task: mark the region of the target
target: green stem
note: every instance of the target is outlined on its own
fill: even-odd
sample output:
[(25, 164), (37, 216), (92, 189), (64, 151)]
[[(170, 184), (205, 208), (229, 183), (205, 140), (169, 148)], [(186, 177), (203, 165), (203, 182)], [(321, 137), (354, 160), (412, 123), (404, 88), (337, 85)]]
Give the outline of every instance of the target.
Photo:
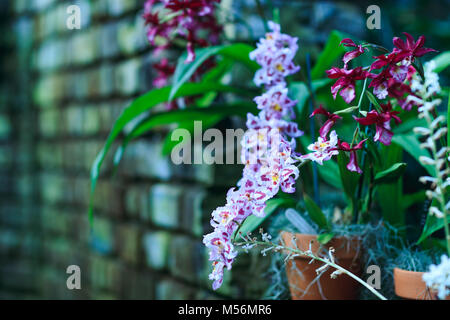
[[(311, 251), (305, 252), (301, 250), (285, 246), (281, 246), (285, 250), (291, 251), (293, 253), (301, 255), (310, 257), (311, 259), (319, 261), (349, 276), (358, 282), (365, 287), (378, 298), (381, 300), (387, 300), (387, 298), (385, 297), (367, 283), (363, 280), (351, 272), (327, 259), (321, 258), (313, 254)], [(253, 244), (264, 246), (272, 247), (277, 248), (275, 247), (280, 247), (280, 245), (276, 244), (272, 242), (268, 242), (254, 241)]]
[[(450, 229), (448, 223), (448, 211), (446, 208), (446, 203), (445, 188), (441, 188), (444, 184), (444, 183), (440, 174), (440, 168), (436, 160), (438, 160), (436, 143), (432, 138), (432, 147), (431, 149), (433, 158), (435, 161), (435, 173), (437, 180), (437, 185), (441, 190), (438, 201), (439, 201), (441, 212), (443, 213), (444, 227), (446, 240), (447, 252), (450, 257)], [(425, 117), (429, 128), (431, 128), (432, 121), (433, 121), (428, 111), (424, 111), (427, 113)], [(447, 160), (445, 164), (447, 167)]]

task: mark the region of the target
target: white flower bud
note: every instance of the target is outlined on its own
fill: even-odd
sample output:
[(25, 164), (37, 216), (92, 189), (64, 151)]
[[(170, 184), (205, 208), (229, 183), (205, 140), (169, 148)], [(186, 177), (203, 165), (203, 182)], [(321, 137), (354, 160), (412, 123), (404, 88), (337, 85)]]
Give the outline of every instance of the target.
[(434, 165), (436, 163), (435, 160), (432, 159), (428, 157), (424, 156), (420, 156), (419, 158), (419, 162), (420, 160), (421, 164), (426, 165)]
[(423, 135), (424, 136), (429, 135), (431, 134), (431, 130), (427, 128), (421, 127), (415, 127), (413, 130), (413, 132), (419, 135)]
[(447, 128), (443, 127), (445, 128), (440, 128), (432, 137), (432, 139), (436, 141), (438, 140), (447, 133)]
[(443, 218), (444, 216), (444, 215), (438, 208), (433, 206), (434, 207), (430, 207), (429, 213), (431, 214), (429, 215), (434, 215), (438, 218)]

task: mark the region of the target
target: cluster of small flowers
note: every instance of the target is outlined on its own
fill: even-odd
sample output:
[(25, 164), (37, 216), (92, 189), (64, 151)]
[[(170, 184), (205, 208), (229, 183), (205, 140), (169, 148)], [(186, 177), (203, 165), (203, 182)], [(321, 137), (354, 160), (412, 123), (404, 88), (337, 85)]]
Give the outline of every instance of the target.
[[(186, 61), (188, 63), (194, 61), (195, 57), (195, 47), (204, 47), (217, 44), (222, 28), (218, 23), (215, 14), (215, 5), (221, 0), (147, 0), (144, 6), (144, 16), (145, 22), (148, 27), (147, 35), (148, 39), (152, 45), (156, 45), (156, 38), (166, 39), (162, 44), (158, 44), (154, 54), (157, 54), (171, 46), (175, 38), (185, 41), (188, 54)], [(173, 75), (175, 68), (166, 58), (153, 66), (158, 71), (158, 75), (153, 84), (157, 87), (161, 87), (167, 84), (168, 78)]]
[[(293, 59), (298, 48), (296, 38), (280, 33), (280, 26), (270, 21), (269, 26), (272, 32), (267, 33), (265, 39), (261, 39), (256, 50), (251, 53), (250, 57), (262, 67), (256, 74), (254, 81), (258, 86), (265, 85), (266, 92), (254, 100), (261, 112), (256, 116), (248, 113), (247, 125), (248, 129), (241, 142), (243, 147), (241, 156), (245, 166), (242, 179), (238, 183), (238, 189), (232, 188), (227, 195), (227, 202), (225, 206), (217, 208), (212, 214), (211, 224), (214, 229), (212, 233), (204, 236), (203, 242), (210, 251), (209, 259), (213, 262), (213, 270), (209, 277), (213, 282), (213, 290), (217, 289), (222, 285), (224, 268), (231, 269), (232, 263), (237, 254), (232, 242), (233, 235), (245, 219), (252, 214), (260, 217), (264, 216), (266, 201), (276, 195), (280, 189), (284, 192), (291, 193), (295, 191), (295, 181), (298, 177), (299, 171), (295, 164), (297, 157), (294, 151), (295, 147), (295, 138), (303, 134), (295, 123), (288, 121), (294, 117), (292, 107), (297, 103), (288, 97), (288, 91), (286, 87), (285, 77), (298, 71), (300, 67), (294, 66)], [(293, 138), (290, 142), (287, 137)]]
[(424, 80), (420, 79), (416, 74), (413, 78), (411, 87), (414, 94), (408, 97), (409, 101), (418, 107), (419, 112), (419, 117), (426, 119), (427, 127), (418, 127), (414, 128), (414, 132), (422, 136), (426, 140), (420, 146), (431, 153), (432, 157), (422, 156), (419, 159), (422, 164), (434, 166), (435, 177), (425, 176), (420, 178), (421, 183), (430, 183), (431, 187), (427, 192), (428, 199), (436, 199), (441, 208), (435, 206), (431, 206), (429, 212), (439, 218), (443, 218), (450, 210), (450, 201), (446, 203), (446, 189), (450, 186), (449, 169), (447, 164), (450, 159), (449, 154), (450, 149), (445, 145), (440, 144), (441, 138), (445, 136), (448, 130), (445, 125), (447, 118), (441, 115), (434, 118), (432, 114), (437, 106), (441, 104), (441, 100), (435, 97), (440, 91), (439, 79), (437, 74), (434, 72), (435, 66), (434, 62), (427, 62), (424, 67)]
[(428, 287), (438, 291), (438, 295), (439, 299), (444, 299), (450, 295), (450, 258), (444, 255), (441, 258), (441, 263), (438, 265), (431, 265), (429, 271), (423, 274), (423, 279)]
[[(343, 55), (344, 69), (334, 67), (327, 71), (328, 78), (337, 79), (330, 91), (335, 99), (339, 92), (345, 102), (350, 103), (355, 99), (355, 81), (373, 79), (368, 87), (374, 87), (373, 92), (379, 99), (394, 98), (403, 109), (410, 110), (413, 104), (405, 95), (409, 96), (413, 94), (410, 85), (405, 83), (406, 79), (411, 81), (416, 72), (412, 64), (414, 59), (434, 50), (423, 47), (425, 39), (422, 35), (416, 43), (410, 34), (404, 33), (407, 39), (406, 43), (401, 39), (396, 37), (393, 39), (394, 47), (393, 51), (386, 55), (377, 56), (369, 68), (357, 67), (349, 70), (348, 65), (350, 61), (365, 53), (366, 49), (363, 45), (358, 45), (352, 40), (348, 38), (342, 40), (341, 44), (347, 47), (356, 48)], [(363, 148), (363, 145), (367, 139), (361, 141), (354, 145), (339, 140), (335, 131), (330, 131), (336, 122), (342, 118), (338, 115), (328, 112), (322, 106), (313, 112), (311, 117), (319, 114), (327, 116), (327, 120), (319, 131), (320, 135), (317, 141), (307, 148), (313, 152), (302, 156), (302, 159), (314, 161), (322, 165), (324, 161), (329, 160), (340, 151), (349, 152), (350, 157), (347, 169), (355, 172), (362, 173), (357, 161), (356, 151)], [(390, 101), (380, 104), (380, 109), (367, 112), (362, 118), (354, 117), (355, 121), (364, 126), (375, 125), (375, 134), (373, 138), (374, 142), (380, 141), (383, 145), (390, 145), (393, 134), (391, 130), (391, 119), (397, 124), (401, 123), (398, 111), (394, 111)], [(379, 74), (374, 74), (369, 71), (382, 69)]]

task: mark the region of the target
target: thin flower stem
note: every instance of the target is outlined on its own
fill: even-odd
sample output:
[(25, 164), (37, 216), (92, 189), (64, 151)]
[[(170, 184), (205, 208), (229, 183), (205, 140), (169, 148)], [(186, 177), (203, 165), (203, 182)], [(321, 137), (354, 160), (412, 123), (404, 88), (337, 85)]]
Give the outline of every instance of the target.
[(306, 256), (310, 257), (311, 259), (319, 261), (349, 276), (358, 282), (365, 287), (377, 297), (381, 300), (387, 300), (387, 298), (385, 297), (363, 280), (351, 272), (327, 259), (322, 258), (315, 255), (310, 251), (305, 252), (301, 250), (289, 247), (276, 244), (272, 242), (253, 241), (252, 244), (276, 248), (281, 248), (289, 251), (295, 254)]
[(297, 164), (297, 168), (301, 168), (302, 167), (306, 164), (310, 162), (312, 160), (307, 159), (305, 160), (298, 165)]
[[(441, 168), (438, 161), (436, 141), (433, 139), (431, 139), (432, 143), (431, 144), (431, 148), (432, 155), (435, 160), (435, 169), (437, 181), (437, 186), (442, 191), (438, 193), (439, 197), (438, 200), (440, 207), (441, 211), (443, 214), (444, 226), (446, 241), (447, 252), (450, 257), (450, 229), (448, 223), (448, 215), (449, 213), (446, 207), (446, 188), (442, 188), (444, 183), (440, 174), (439, 173)], [(432, 130), (432, 123), (434, 119), (432, 118), (427, 110), (425, 110), (425, 117), (428, 127)], [(448, 165), (447, 161), (444, 162), (446, 167)]]

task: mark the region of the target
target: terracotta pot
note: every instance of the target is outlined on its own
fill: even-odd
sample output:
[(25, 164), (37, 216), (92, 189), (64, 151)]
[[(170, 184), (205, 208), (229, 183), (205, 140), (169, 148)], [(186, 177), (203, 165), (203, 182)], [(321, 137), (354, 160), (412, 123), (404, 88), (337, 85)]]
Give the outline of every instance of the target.
[(425, 282), (422, 279), (424, 272), (419, 272), (409, 271), (398, 268), (394, 268), (394, 280), (395, 292), (397, 296), (408, 299), (417, 300), (436, 300), (437, 296), (435, 292), (426, 286)]
[[(290, 288), (291, 296), (293, 300), (354, 300), (358, 299), (360, 284), (349, 276), (344, 274), (339, 275), (336, 279), (332, 279), (329, 275), (336, 270), (334, 268), (330, 268), (318, 279), (316, 270), (324, 264), (316, 260), (310, 264), (311, 258), (307, 257), (297, 257), (287, 261), (286, 270)], [(356, 238), (350, 239), (338, 236), (325, 245), (321, 245), (317, 240), (317, 235), (299, 234), (295, 234), (284, 231), (280, 235), (287, 247), (295, 247), (293, 243), (293, 236), (295, 236), (297, 248), (303, 251), (309, 250), (311, 242), (311, 249), (314, 254), (328, 252), (329, 248), (333, 247), (335, 251), (334, 255), (336, 263), (346, 269), (358, 276), (361, 276), (360, 257), (359, 250), (361, 241)]]

